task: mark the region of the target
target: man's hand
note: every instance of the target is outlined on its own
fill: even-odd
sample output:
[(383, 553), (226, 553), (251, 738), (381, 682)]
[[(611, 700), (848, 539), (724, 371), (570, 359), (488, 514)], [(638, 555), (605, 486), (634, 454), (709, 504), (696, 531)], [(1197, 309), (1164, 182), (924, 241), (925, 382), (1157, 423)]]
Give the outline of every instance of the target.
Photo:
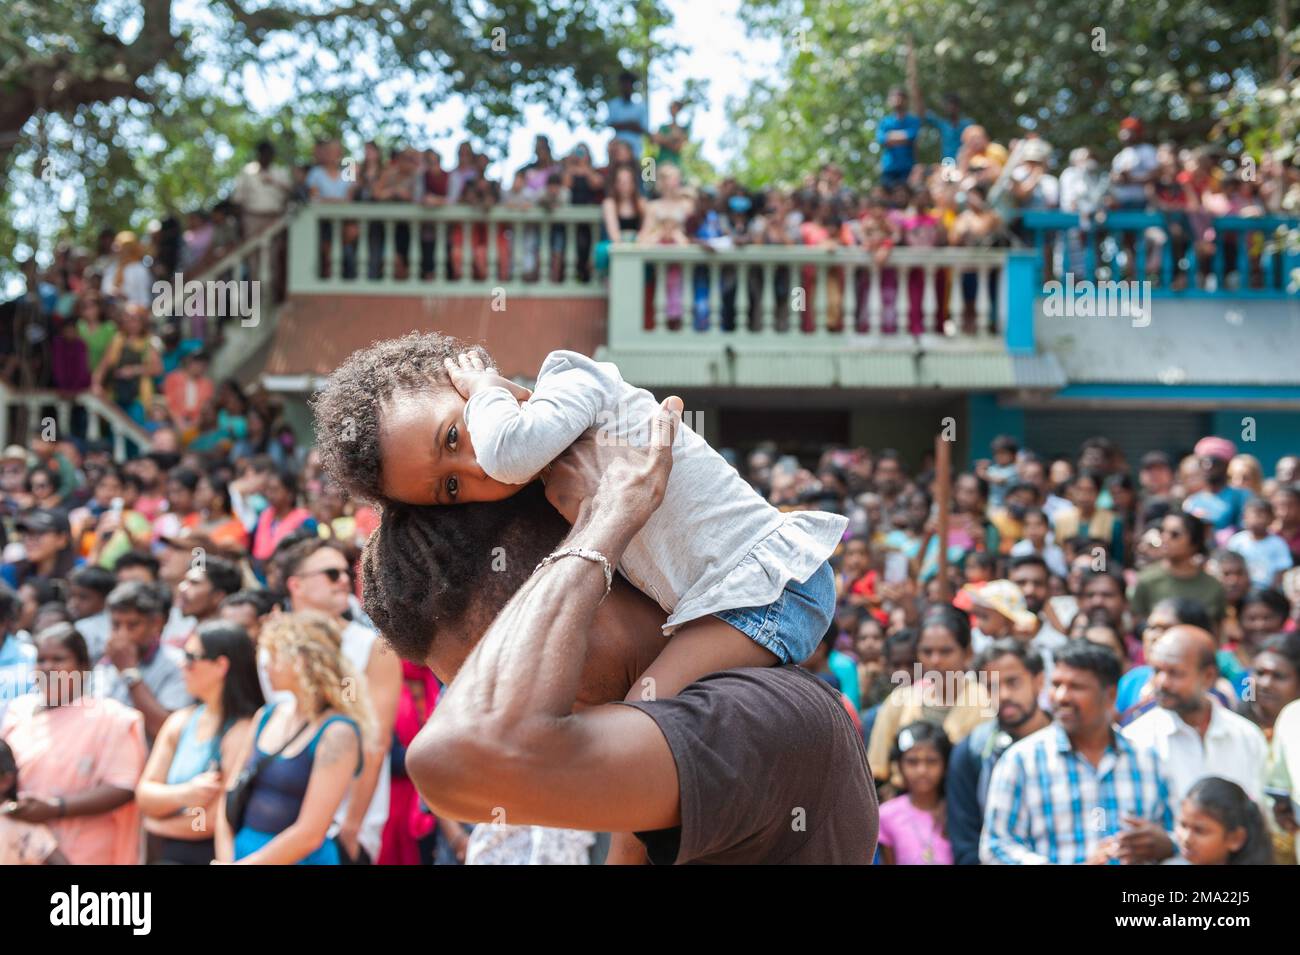
[(342, 824), (337, 834), (337, 839), (351, 859), (358, 859), (360, 850), (359, 839), (359, 823), (350, 820)]
[(1137, 864), (1161, 861), (1173, 854), (1174, 848), (1172, 841), (1163, 828), (1153, 822), (1126, 815), (1122, 820), (1128, 828), (1115, 836), (1117, 844), (1115, 853), (1122, 864)]
[(641, 446), (621, 445), (597, 440), (594, 430), (590, 430), (553, 462), (545, 478), (547, 499), (566, 519), (576, 524), (585, 509), (609, 507), (634, 534), (662, 502), (672, 464), (672, 448), (681, 419), (682, 400), (675, 396), (669, 396), (649, 424), (649, 442)]
[(119, 671), (138, 666), (140, 661), (140, 648), (132, 641), (128, 639), (114, 638), (110, 636), (105, 648), (105, 653), (112, 665)]
[(59, 800), (37, 796), (22, 795), (15, 801), (5, 805), (5, 814), (15, 819), (30, 823), (42, 823), (59, 817)]
[(1085, 860), (1085, 865), (1107, 865), (1118, 853), (1116, 837), (1110, 837), (1100, 841), (1094, 850)]
[(463, 352), (455, 359), (446, 359), (444, 363), (453, 386), (467, 401), (478, 392), (490, 387), (503, 387), (520, 402), (526, 400), (533, 394), (530, 390), (519, 385), (500, 375), (496, 369), (486, 365), (478, 354), (473, 352)]

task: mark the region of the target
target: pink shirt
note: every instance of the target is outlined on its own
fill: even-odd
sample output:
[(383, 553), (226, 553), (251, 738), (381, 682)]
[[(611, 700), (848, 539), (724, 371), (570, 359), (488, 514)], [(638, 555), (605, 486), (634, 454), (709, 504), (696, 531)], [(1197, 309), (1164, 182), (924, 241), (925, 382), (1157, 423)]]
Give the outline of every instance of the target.
[(931, 813), (913, 806), (908, 796), (904, 794), (889, 800), (879, 806), (879, 845), (892, 847), (895, 865), (954, 865), (951, 844), (938, 829)]
[[(46, 708), (37, 694), (29, 694), (14, 701), (6, 708), (0, 734), (12, 748), (18, 768), (20, 793), (66, 798), (104, 784), (134, 791), (146, 761), (143, 717), (139, 712), (108, 698), (85, 698), (74, 705)], [(141, 860), (141, 831), (138, 807), (133, 799), (110, 813), (51, 820), (48, 825), (71, 864), (138, 864)]]

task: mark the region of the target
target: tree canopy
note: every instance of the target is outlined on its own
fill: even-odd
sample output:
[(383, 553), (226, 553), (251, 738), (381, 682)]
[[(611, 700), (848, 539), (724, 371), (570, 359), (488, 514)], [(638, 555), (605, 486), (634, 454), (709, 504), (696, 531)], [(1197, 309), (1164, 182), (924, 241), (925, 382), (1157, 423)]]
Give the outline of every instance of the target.
[[(884, 4), (853, 0), (744, 0), (740, 13), (753, 34), (783, 40), (782, 76), (754, 88), (732, 113), (745, 138), (739, 169), (761, 181), (786, 181), (831, 158), (844, 164), (851, 179), (873, 175), (879, 162), (874, 140), (889, 88), (905, 85), (905, 48), (909, 35), (915, 45), (920, 85), (927, 108), (939, 109), (940, 95), (951, 90), (961, 97), (964, 111), (1002, 142), (1031, 130), (1061, 148), (1087, 144), (1104, 150), (1114, 145), (1118, 120), (1133, 113), (1144, 120), (1152, 136), (1182, 142), (1203, 140), (1259, 86), (1277, 78), (1279, 7), (1290, 9), (1290, 26), (1300, 21), (1298, 0), (974, 0), (893, 0)], [(938, 160), (937, 136), (922, 142), (922, 159)]]
[[(496, 144), (529, 104), (540, 104), (562, 119), (591, 120), (622, 66), (637, 68), (665, 47), (651, 36), (670, 19), (657, 0), (296, 0), (10, 0), (0, 6), (0, 255), (6, 258), (17, 243), (32, 248), (46, 234), (88, 236), (105, 224), (141, 227), (150, 217), (212, 203), (214, 183), (226, 183), (263, 136), (275, 142), (284, 159), (304, 158), (307, 140), (348, 131), (393, 142), (430, 133), (406, 128), (405, 109), (415, 103), (431, 109), (451, 97), (462, 97), (468, 108), (467, 133), (488, 144)], [(287, 102), (264, 106), (270, 83), (292, 90)], [(15, 230), (15, 218), (27, 225), (21, 237)]]

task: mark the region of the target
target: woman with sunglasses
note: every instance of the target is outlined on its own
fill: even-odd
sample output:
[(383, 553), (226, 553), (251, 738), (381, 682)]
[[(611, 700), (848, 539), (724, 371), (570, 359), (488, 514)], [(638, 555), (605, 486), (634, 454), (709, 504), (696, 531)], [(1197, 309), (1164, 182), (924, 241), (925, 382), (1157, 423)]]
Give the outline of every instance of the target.
[(0, 566), (0, 580), (16, 590), (31, 578), (64, 579), (82, 562), (73, 543), (71, 529), (67, 516), (60, 510), (36, 509), (19, 516), (15, 523), (23, 544), (24, 558)]
[(184, 680), (187, 692), (200, 702), (170, 714), (159, 733), (136, 791), (136, 799), (145, 820), (144, 827), (149, 836), (149, 857), (151, 862), (177, 864), (210, 864), (215, 857), (214, 832), (222, 793), (238, 771), (237, 758), (248, 742), (252, 716), (265, 703), (257, 675), (254, 645), (243, 628), (223, 621), (212, 621), (200, 626), (185, 642)]
[(61, 496), (58, 492), (58, 480), (54, 471), (46, 467), (42, 466), (34, 469), (27, 476), (27, 490), (32, 499), (33, 507), (45, 509), (55, 509), (61, 507)]
[(1203, 557), (1207, 540), (1206, 525), (1197, 517), (1182, 511), (1173, 511), (1160, 519), (1160, 543), (1155, 552), (1159, 561), (1141, 570), (1130, 596), (1130, 606), (1136, 617), (1145, 618), (1160, 600), (1177, 597), (1195, 600), (1205, 607), (1216, 627), (1224, 617), (1226, 601), (1223, 585), (1205, 570)]

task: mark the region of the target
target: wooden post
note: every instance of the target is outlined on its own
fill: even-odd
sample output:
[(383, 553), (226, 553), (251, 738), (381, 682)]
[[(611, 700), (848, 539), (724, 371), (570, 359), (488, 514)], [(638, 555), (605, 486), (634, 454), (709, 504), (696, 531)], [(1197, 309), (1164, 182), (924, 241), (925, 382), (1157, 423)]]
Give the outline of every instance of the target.
[(935, 504), (937, 509), (938, 563), (939, 595), (943, 601), (951, 601), (953, 596), (950, 590), (947, 573), (948, 564), (947, 548), (951, 495), (951, 442), (945, 440), (941, 434), (935, 438), (935, 483), (936, 487)]

